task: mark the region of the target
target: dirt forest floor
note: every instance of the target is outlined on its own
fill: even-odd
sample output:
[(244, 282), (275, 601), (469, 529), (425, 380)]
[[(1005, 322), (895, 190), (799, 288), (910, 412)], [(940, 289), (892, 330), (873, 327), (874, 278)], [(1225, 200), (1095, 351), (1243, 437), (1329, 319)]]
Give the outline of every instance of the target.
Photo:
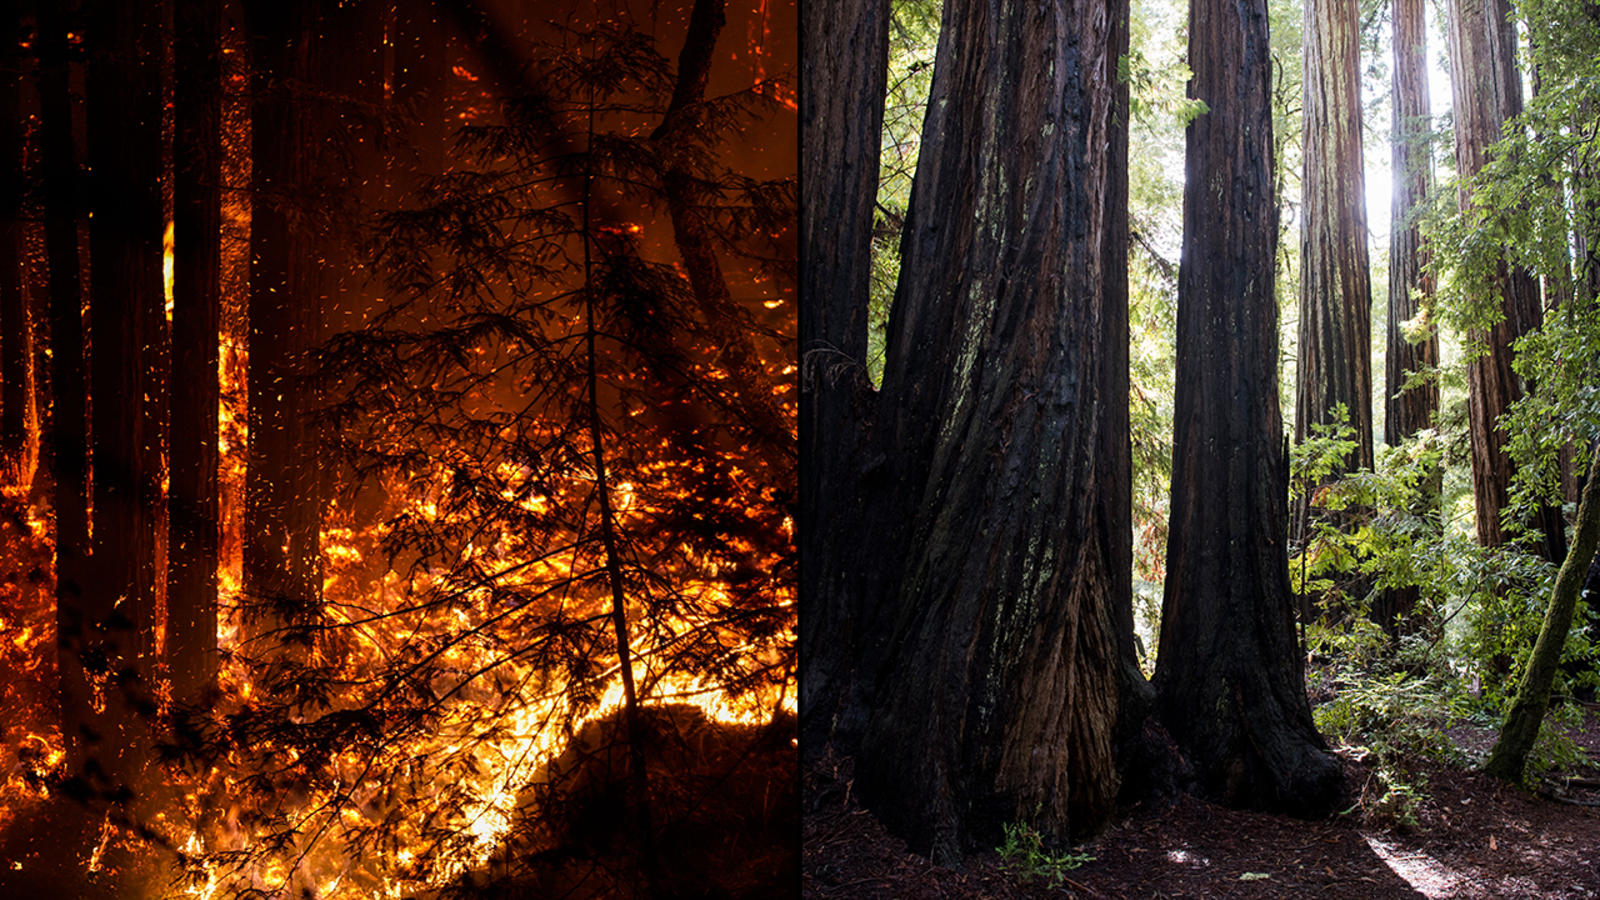
[[(968, 857), (962, 870), (935, 867), (889, 834), (852, 794), (850, 761), (828, 757), (803, 768), (803, 897), (809, 900), (965, 900), (1195, 898), (1374, 900), (1381, 898), (1508, 900), (1600, 898), (1600, 790), (1569, 787), (1560, 792), (1570, 803), (1511, 788), (1476, 772), (1440, 766), (1430, 766), (1416, 826), (1386, 829), (1369, 823), (1361, 809), (1324, 821), (1302, 821), (1276, 815), (1231, 811), (1190, 798), (1133, 807), (1098, 839), (1078, 849), (1095, 857), (1052, 886), (1039, 879), (1027, 884), (1005, 868), (993, 849)], [(1591, 754), (1591, 766), (1560, 775), (1600, 780), (1600, 716), (1592, 711), (1576, 741)], [(1449, 733), (1468, 753), (1487, 751), (1494, 733), (1465, 727)], [(1358, 762), (1346, 762), (1346, 774), (1354, 795), (1372, 774)]]

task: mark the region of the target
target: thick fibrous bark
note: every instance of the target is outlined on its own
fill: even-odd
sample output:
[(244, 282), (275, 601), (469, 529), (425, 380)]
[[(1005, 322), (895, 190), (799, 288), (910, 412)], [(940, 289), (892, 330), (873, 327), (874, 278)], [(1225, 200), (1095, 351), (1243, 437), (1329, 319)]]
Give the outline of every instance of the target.
[(1189, 126), (1177, 331), (1177, 378), (1171, 531), (1159, 658), (1155, 680), (1160, 716), (1194, 768), (1202, 793), (1227, 804), (1313, 815), (1330, 811), (1342, 790), (1341, 768), (1314, 728), (1298, 656), (1286, 561), (1287, 471), (1277, 384), (1278, 320), (1272, 285), (1278, 213), (1273, 199), (1268, 30), (1265, 0), (1194, 0), (1190, 21), (1191, 94), (1211, 108)]
[(174, 67), (174, 257), (172, 334), (174, 378), (171, 383), (170, 526), (168, 588), (169, 655), (174, 699), (183, 704), (200, 705), (217, 672), (218, 450), (220, 266), (221, 114), (221, 11), (217, 0), (178, 0), (174, 15), (177, 32)]
[(1597, 445), (1588, 469), (1589, 475), (1578, 511), (1571, 549), (1559, 572), (1539, 636), (1500, 735), (1485, 766), (1485, 772), (1509, 781), (1521, 781), (1528, 756), (1536, 740), (1548, 706), (1551, 688), (1579, 597), (1600, 539), (1600, 456), (1600, 445)]
[(1311, 425), (1330, 423), (1339, 404), (1347, 408), (1348, 424), (1355, 429), (1356, 453), (1347, 463), (1351, 469), (1371, 469), (1374, 458), (1371, 415), (1370, 298), (1359, 87), (1359, 4), (1354, 0), (1306, 0), (1304, 24), (1304, 165), (1301, 246), (1301, 273), (1296, 441), (1303, 441), (1312, 434)]
[(1126, 606), (1130, 595), (1125, 372), (1110, 372), (1124, 357), (1103, 344), (1126, 336), (1125, 122), (1116, 74), (1125, 39), (1126, 6), (1119, 2), (1078, 4), (947, 2), (915, 186), (902, 242), (903, 273), (891, 319), (888, 355), (872, 453), (884, 466), (858, 497), (835, 500), (837, 516), (861, 515), (856, 567), (884, 570), (880, 595), (893, 634), (857, 760), (857, 788), (888, 826), (947, 864), (973, 845), (998, 841), (1002, 822), (1027, 821), (1051, 843), (1086, 836), (1105, 824), (1120, 784), (1112, 747), (1119, 716), (1137, 678)]
[(866, 369), (872, 211), (876, 194), (888, 51), (890, 0), (816, 0), (801, 6), (804, 45), (799, 113), (802, 132), (800, 293), (806, 312), (800, 318), (800, 451), (806, 473), (800, 482), (799, 543), (804, 549), (799, 588), (807, 608), (800, 618), (802, 748), (807, 752), (820, 751), (832, 736), (851, 751), (851, 725), (840, 734), (835, 727), (846, 694), (868, 688), (856, 678), (861, 642), (872, 635), (861, 580), (863, 569), (853, 525), (861, 518), (860, 451), (863, 411), (871, 401)]
[[(1469, 426), (1477, 532), (1482, 545), (1497, 546), (1504, 542), (1500, 512), (1506, 507), (1513, 466), (1506, 448), (1507, 437), (1497, 426), (1498, 418), (1522, 395), (1523, 387), (1512, 367), (1512, 341), (1540, 326), (1542, 317), (1538, 285), (1525, 269), (1502, 265), (1496, 285), (1504, 318), (1487, 330), (1475, 329), (1468, 336), (1488, 351), (1468, 364)], [(1521, 83), (1514, 63), (1516, 40), (1507, 0), (1452, 0), (1448, 5), (1457, 170), (1463, 186), (1459, 198), (1463, 210), (1472, 203), (1467, 180), (1487, 163), (1489, 146), (1500, 139), (1504, 122), (1522, 110)]]
[(1394, 99), (1395, 117), (1392, 147), (1393, 194), (1392, 199), (1387, 353), (1385, 443), (1396, 446), (1422, 429), (1434, 427), (1439, 401), (1437, 381), (1430, 380), (1405, 391), (1404, 386), (1413, 373), (1438, 366), (1438, 337), (1430, 326), (1427, 338), (1414, 344), (1406, 339), (1402, 326), (1416, 317), (1434, 290), (1434, 275), (1427, 269), (1418, 216), (1432, 189), (1432, 161), (1428, 143), (1431, 133), (1426, 60), (1424, 6), (1422, 0), (1396, 0), (1394, 11)]
[[(1425, 44), (1426, 31), (1423, 0), (1396, 0), (1393, 9), (1394, 31), (1394, 126), (1391, 140), (1393, 183), (1391, 215), (1385, 394), (1385, 443), (1394, 446), (1435, 425), (1440, 398), (1437, 381), (1431, 378), (1406, 389), (1414, 374), (1438, 367), (1438, 335), (1426, 321), (1427, 337), (1412, 344), (1404, 330), (1431, 302), (1435, 278), (1427, 268), (1419, 218), (1432, 187), (1432, 159), (1428, 141), (1431, 135)], [(1372, 619), (1392, 631), (1414, 609), (1419, 590), (1415, 586), (1385, 590), (1373, 605)], [(1429, 509), (1438, 512), (1439, 481), (1435, 476), (1426, 494)]]

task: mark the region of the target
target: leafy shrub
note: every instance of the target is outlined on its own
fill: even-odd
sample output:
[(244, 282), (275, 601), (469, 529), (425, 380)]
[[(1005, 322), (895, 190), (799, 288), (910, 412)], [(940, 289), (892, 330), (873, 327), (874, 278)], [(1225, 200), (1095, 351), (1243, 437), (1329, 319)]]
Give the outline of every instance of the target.
[(1059, 886), (1065, 881), (1065, 873), (1093, 860), (1093, 856), (1083, 853), (1064, 852), (1052, 853), (1045, 848), (1042, 837), (1036, 830), (1024, 823), (1003, 825), (1005, 841), (997, 850), (1002, 858), (1003, 867), (1024, 884), (1042, 876), (1052, 888)]

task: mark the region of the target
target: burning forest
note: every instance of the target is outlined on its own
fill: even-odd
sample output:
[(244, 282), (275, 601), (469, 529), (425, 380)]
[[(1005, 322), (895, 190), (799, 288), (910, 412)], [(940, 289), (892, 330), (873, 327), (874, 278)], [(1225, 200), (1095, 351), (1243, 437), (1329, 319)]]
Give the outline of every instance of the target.
[(799, 893), (795, 694), (795, 5), (476, 0), (173, 0), (46, 2), (0, 5), (0, 217), (0, 655), (5, 716), (0, 744), (0, 894), (7, 897), (182, 898), (786, 897)]

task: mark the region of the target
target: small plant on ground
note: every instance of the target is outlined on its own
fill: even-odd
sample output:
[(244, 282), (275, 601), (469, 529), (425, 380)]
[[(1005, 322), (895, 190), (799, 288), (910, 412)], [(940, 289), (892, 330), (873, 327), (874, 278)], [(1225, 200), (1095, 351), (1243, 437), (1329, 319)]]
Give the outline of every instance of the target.
[(1004, 868), (1024, 884), (1041, 877), (1052, 887), (1060, 886), (1066, 879), (1065, 873), (1093, 860), (1093, 856), (1086, 853), (1062, 852), (1051, 852), (1045, 848), (1042, 836), (1025, 823), (1003, 825), (1005, 841), (998, 849)]

